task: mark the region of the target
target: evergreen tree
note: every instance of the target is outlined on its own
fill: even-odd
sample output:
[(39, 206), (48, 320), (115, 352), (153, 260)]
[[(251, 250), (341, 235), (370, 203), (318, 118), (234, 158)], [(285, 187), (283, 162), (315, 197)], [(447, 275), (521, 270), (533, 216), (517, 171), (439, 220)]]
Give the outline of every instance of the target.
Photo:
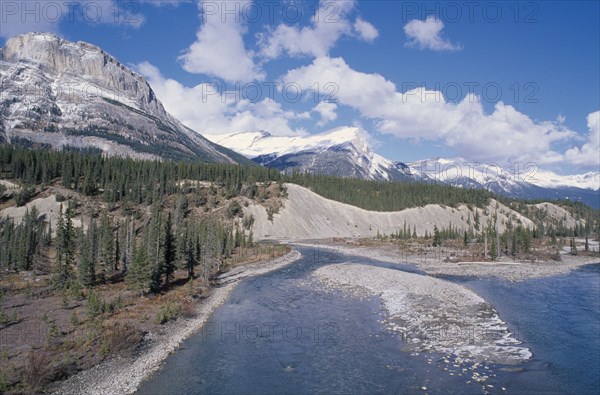
[(158, 203), (154, 207), (152, 217), (149, 226), (147, 251), (148, 249), (148, 257), (151, 267), (151, 276), (152, 280), (150, 289), (154, 292), (156, 292), (160, 289), (161, 283), (161, 278), (164, 271), (164, 244), (162, 238), (163, 234), (162, 221), (162, 215)]
[(105, 282), (108, 271), (113, 272), (115, 269), (117, 259), (115, 252), (115, 241), (112, 221), (105, 211), (102, 216), (100, 224), (101, 235), (100, 268), (100, 280)]
[(433, 240), (432, 244), (434, 247), (439, 246), (442, 244), (441, 237), (439, 230), (436, 225), (434, 225), (433, 236)]
[(94, 286), (95, 282), (95, 265), (93, 260), (91, 256), (90, 245), (90, 241), (83, 231), (82, 229), (79, 233), (79, 240), (78, 244), (79, 248), (78, 267), (78, 279), (81, 285), (88, 288)]
[(63, 209), (60, 205), (59, 220), (57, 227), (56, 246), (57, 250), (53, 273), (53, 284), (56, 289), (64, 289), (68, 287), (73, 275), (73, 267), (75, 255), (74, 253), (75, 247), (75, 233), (72, 221), (72, 207), (68, 206), (63, 217)]
[(571, 246), (570, 250), (570, 254), (573, 255), (578, 255), (578, 253), (575, 240), (573, 236), (570, 241), (570, 246)]
[[(140, 247), (134, 247), (134, 255), (132, 263), (129, 265), (126, 276), (126, 281), (131, 289), (136, 290), (143, 294), (150, 291), (153, 285), (153, 276), (154, 272), (152, 266), (149, 262), (148, 257), (148, 249), (144, 241)], [(132, 244), (136, 245), (135, 240)]]
[(92, 196), (96, 193), (97, 189), (96, 181), (94, 176), (92, 172), (91, 165), (88, 165), (86, 171), (82, 188), (83, 188), (83, 193), (88, 196)]
[(248, 236), (248, 240), (247, 243), (250, 248), (252, 248), (254, 243), (253, 236), (253, 232), (251, 229)]
[(588, 252), (589, 250), (589, 244), (588, 235), (586, 231), (585, 240), (585, 251)]
[(164, 243), (164, 264), (165, 286), (168, 288), (172, 279), (175, 268), (175, 258), (176, 254), (175, 243), (175, 239), (173, 234), (172, 225), (171, 215), (170, 212), (167, 216), (167, 219), (164, 226), (164, 237), (163, 235)]

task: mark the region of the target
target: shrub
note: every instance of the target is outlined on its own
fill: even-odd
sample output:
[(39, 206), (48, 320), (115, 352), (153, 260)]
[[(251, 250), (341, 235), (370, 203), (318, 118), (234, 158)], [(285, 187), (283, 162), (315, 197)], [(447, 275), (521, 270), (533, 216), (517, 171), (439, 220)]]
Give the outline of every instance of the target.
[(242, 208), (238, 201), (234, 200), (229, 205), (227, 209), (227, 217), (230, 219), (240, 215), (242, 212)]
[(101, 297), (95, 292), (90, 290), (88, 295), (86, 304), (87, 308), (87, 313), (88, 317), (92, 319), (98, 316), (104, 312), (105, 303)]
[(185, 303), (181, 306), (180, 311), (180, 313), (182, 317), (187, 318), (192, 318), (196, 317), (196, 310), (193, 303)]
[(50, 382), (53, 370), (51, 357), (48, 351), (44, 350), (36, 350), (35, 353), (32, 349), (28, 355), (25, 370), (24, 368), (22, 379), (24, 383), (28, 388), (31, 393), (38, 393), (46, 383)]
[(168, 302), (165, 306), (161, 307), (161, 308), (156, 317), (156, 323), (161, 324), (161, 325), (171, 320), (175, 320), (179, 316), (180, 310), (180, 306), (172, 302)]
[(34, 195), (35, 193), (35, 187), (31, 186), (29, 186), (21, 189), (15, 196), (15, 201), (18, 207), (23, 206), (29, 202)]

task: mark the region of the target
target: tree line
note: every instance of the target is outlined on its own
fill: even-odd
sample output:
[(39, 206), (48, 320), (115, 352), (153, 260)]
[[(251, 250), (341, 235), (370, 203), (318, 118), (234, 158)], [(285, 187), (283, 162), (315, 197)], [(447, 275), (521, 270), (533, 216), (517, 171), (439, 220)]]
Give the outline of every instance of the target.
[(437, 204), (455, 207), (460, 204), (469, 204), (483, 208), (494, 195), (486, 190), (481, 189), (459, 188), (439, 183), (397, 182), (362, 180), (353, 178), (340, 178), (317, 174), (303, 173), (294, 173), (284, 177), (285, 181), (303, 186), (326, 198), (353, 205), (367, 210), (378, 211), (398, 211), (410, 208), (423, 206), (429, 204)]
[(219, 182), (232, 196), (239, 195), (243, 183), (274, 181), (281, 180), (281, 175), (277, 170), (259, 166), (245, 166), (230, 164), (191, 162), (177, 162), (166, 160), (140, 160), (118, 157), (107, 157), (97, 153), (82, 151), (76, 151), (72, 149), (60, 151), (39, 149), (26, 149), (5, 144), (0, 146), (0, 177), (17, 180), (26, 187), (34, 185), (47, 185), (59, 179), (64, 188), (73, 190), (88, 196), (101, 195), (106, 203), (126, 202), (134, 204), (151, 203), (172, 194), (179, 192), (189, 186), (191, 181)]

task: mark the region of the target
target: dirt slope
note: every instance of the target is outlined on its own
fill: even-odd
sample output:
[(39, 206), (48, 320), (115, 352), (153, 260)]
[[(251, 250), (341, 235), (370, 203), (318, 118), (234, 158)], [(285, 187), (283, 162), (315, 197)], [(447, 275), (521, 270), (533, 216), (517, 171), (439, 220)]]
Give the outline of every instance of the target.
[(326, 199), (303, 187), (293, 184), (287, 184), (288, 198), (283, 201), (284, 206), (273, 216), (273, 221), (269, 221), (265, 208), (259, 205), (251, 205), (245, 209), (246, 215), (252, 214), (255, 219), (253, 227), (254, 237), (260, 239), (313, 239), (337, 237), (369, 237), (376, 236), (378, 231), (382, 234), (391, 234), (403, 229), (405, 220), (411, 231), (416, 226), (417, 235), (422, 236), (427, 232), (431, 235), (435, 224), (439, 228), (448, 227), (451, 222), (453, 228), (457, 226), (462, 230), (468, 230), (469, 226), (467, 222), (470, 214), (472, 224), (474, 220), (474, 210), (478, 210), (481, 224), (485, 225), (494, 213), (498, 213), (500, 231), (503, 231), (509, 219), (516, 225), (519, 220), (527, 227), (533, 227), (533, 222), (507, 207), (493, 200), (487, 208), (469, 210), (465, 204), (455, 208), (432, 205), (395, 212), (376, 212), (364, 210), (353, 206)]

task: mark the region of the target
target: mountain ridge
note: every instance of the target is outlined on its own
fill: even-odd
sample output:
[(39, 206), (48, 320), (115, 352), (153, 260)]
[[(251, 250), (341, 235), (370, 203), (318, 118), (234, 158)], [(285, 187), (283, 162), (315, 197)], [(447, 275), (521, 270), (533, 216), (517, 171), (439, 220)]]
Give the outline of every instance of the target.
[(10, 39), (0, 51), (0, 84), (2, 91), (0, 98), (0, 138), (8, 142), (25, 140), (33, 144), (40, 144), (58, 148), (68, 146), (97, 148), (110, 155), (123, 155), (141, 158), (197, 159), (210, 162), (237, 163), (249, 164), (246, 158), (224, 147), (220, 147), (184, 125), (167, 112), (144, 77), (128, 68), (98, 46), (80, 41), (75, 43), (48, 33), (27, 33)]
[(591, 172), (565, 176), (542, 170), (532, 163), (527, 163), (521, 166), (514, 164), (514, 168), (504, 168), (496, 164), (488, 164), (469, 161), (462, 158), (437, 158), (405, 163), (392, 161), (372, 151), (368, 142), (368, 135), (364, 130), (354, 127), (340, 127), (317, 135), (288, 137), (272, 135), (267, 131), (243, 132), (226, 135), (206, 135), (209, 139), (240, 152), (259, 164), (274, 167), (282, 171), (312, 172), (329, 175), (384, 181), (404, 181), (439, 182), (460, 187), (475, 188), (483, 188), (499, 194), (517, 198), (533, 199), (542, 198), (580, 200), (596, 207), (600, 206), (598, 195), (600, 188), (600, 173)]

